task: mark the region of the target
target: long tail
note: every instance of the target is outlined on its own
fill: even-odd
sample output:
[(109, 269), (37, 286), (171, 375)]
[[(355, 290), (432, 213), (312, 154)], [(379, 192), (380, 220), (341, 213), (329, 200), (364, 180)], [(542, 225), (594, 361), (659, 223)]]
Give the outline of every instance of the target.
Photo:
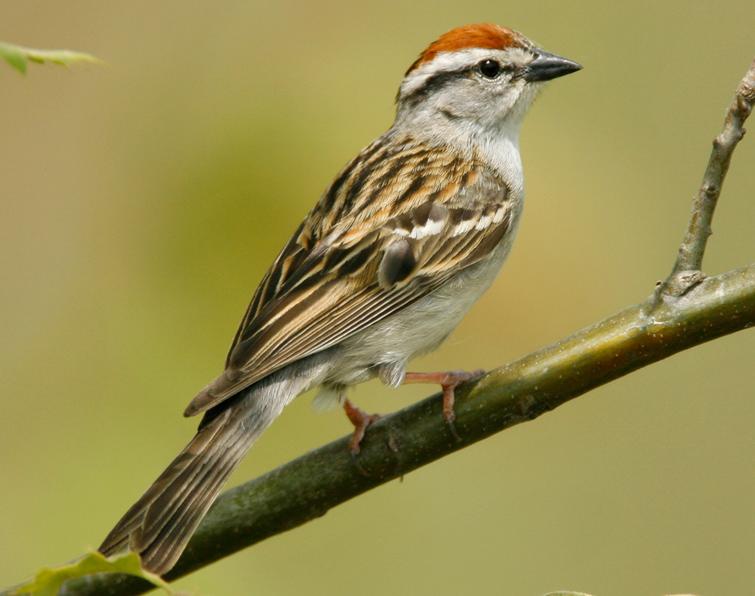
[(283, 399), (269, 399), (277, 396), (252, 391), (247, 394), (233, 399), (219, 413), (208, 411), (196, 435), (145, 493), (126, 513), (106, 537), (99, 550), (107, 556), (129, 548), (140, 555), (144, 568), (160, 575), (171, 569), (183, 551), (189, 539), (210, 507), (228, 477), (252, 444), (277, 416), (293, 394)]

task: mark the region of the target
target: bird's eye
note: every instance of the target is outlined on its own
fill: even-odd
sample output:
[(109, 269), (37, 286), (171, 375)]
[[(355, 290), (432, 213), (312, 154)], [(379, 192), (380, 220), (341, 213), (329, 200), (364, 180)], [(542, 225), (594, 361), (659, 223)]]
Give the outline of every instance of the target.
[(478, 65), (479, 72), (485, 77), (491, 79), (496, 78), (500, 74), (502, 70), (501, 65), (496, 61), (491, 59), (482, 60)]

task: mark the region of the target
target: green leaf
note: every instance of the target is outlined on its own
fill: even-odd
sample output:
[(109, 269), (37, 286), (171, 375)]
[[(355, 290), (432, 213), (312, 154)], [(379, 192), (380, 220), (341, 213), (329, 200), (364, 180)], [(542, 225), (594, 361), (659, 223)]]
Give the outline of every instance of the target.
[(102, 63), (99, 59), (89, 54), (68, 50), (46, 50), (30, 48), (2, 42), (0, 42), (0, 58), (4, 59), (10, 65), (23, 74), (26, 72), (29, 61), (41, 64), (48, 62), (60, 65), (67, 66), (74, 63), (84, 62), (91, 63)]
[(54, 596), (58, 594), (64, 582), (76, 578), (96, 573), (120, 573), (132, 575), (143, 578), (157, 587), (161, 588), (169, 594), (173, 594), (168, 584), (158, 576), (143, 569), (138, 555), (132, 552), (108, 558), (96, 551), (91, 551), (80, 559), (70, 564), (55, 568), (44, 568), (39, 571), (34, 579), (27, 583), (12, 589), (10, 593), (14, 595), (32, 594), (36, 596)]

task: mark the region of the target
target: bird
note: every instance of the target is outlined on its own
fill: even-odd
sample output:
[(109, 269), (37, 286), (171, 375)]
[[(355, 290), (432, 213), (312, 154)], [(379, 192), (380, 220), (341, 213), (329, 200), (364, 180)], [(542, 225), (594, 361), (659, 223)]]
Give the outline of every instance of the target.
[(128, 550), (138, 553), (144, 568), (161, 576), (173, 566), (234, 468), (260, 435), (293, 399), (312, 388), (320, 387), (319, 401), (342, 405), (355, 428), (349, 448), (356, 455), (374, 418), (346, 399), (347, 388), (376, 377), (391, 388), (410, 382), (438, 383), (443, 389), (443, 415), (449, 424), (453, 422), (454, 387), (480, 373), (452, 372), (406, 372), (409, 360), (438, 348), (495, 278), (511, 249), (522, 211), (524, 190), (519, 134), (523, 118), (546, 81), (581, 70), (579, 63), (545, 51), (516, 30), (489, 23), (457, 26), (434, 40), (407, 69), (396, 96), (396, 116), (389, 129), (366, 147), (340, 171), (282, 249), (259, 284), (234, 336), (222, 373), (190, 401), (184, 416), (203, 415), (195, 436), (109, 533), (98, 550), (108, 556)]

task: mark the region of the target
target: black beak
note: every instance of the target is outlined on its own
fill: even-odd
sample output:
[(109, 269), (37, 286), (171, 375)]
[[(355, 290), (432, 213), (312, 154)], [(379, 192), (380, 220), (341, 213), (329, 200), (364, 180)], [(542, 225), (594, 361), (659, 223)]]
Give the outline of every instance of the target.
[(559, 56), (538, 49), (535, 59), (525, 67), (522, 76), (527, 82), (542, 82), (557, 78), (580, 70), (582, 66), (575, 62)]

